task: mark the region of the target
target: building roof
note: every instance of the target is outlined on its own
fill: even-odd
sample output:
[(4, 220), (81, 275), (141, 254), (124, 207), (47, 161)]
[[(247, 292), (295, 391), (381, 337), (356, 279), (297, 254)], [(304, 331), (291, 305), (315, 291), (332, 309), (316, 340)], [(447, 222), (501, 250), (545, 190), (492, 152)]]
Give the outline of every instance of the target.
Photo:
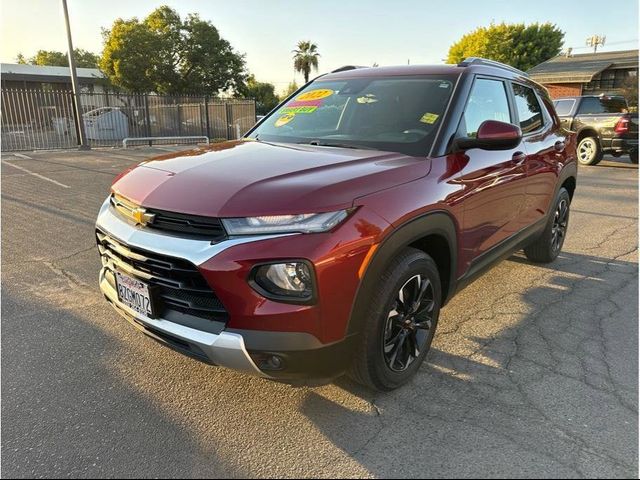
[[(69, 67), (48, 66), (44, 66), (25, 64), (14, 64), (0, 63), (0, 74), (3, 80), (35, 81), (40, 82), (70, 82), (70, 71)], [(104, 75), (96, 68), (76, 68), (77, 75), (80, 80), (88, 80), (104, 78)]]
[(527, 72), (532, 79), (540, 83), (589, 83), (594, 76), (609, 68), (638, 68), (638, 58), (639, 50), (632, 50), (579, 54), (569, 56), (560, 55), (538, 65)]

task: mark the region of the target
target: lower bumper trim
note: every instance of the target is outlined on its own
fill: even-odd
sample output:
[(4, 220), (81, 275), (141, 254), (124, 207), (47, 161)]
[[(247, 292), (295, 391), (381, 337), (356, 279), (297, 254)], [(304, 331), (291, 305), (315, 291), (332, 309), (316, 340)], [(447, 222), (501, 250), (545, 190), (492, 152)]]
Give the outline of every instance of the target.
[(99, 281), (101, 291), (118, 312), (134, 325), (155, 339), (181, 352), (211, 364), (262, 377), (269, 378), (266, 374), (259, 370), (251, 358), (245, 346), (243, 337), (239, 334), (225, 331), (217, 334), (197, 330), (162, 319), (151, 319), (135, 311), (118, 301), (117, 293), (104, 276), (104, 270), (101, 270)]

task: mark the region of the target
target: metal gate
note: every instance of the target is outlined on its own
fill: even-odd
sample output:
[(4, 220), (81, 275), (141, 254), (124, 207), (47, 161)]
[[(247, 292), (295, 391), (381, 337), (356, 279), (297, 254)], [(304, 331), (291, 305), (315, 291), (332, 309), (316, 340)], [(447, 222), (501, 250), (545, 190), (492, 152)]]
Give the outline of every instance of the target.
[[(255, 102), (251, 100), (195, 96), (140, 95), (113, 93), (82, 93), (80, 97), (82, 106), (82, 116), (89, 145), (102, 147), (119, 146), (125, 137), (173, 137), (202, 135), (214, 140), (225, 140), (238, 138), (255, 124)], [(73, 113), (73, 95), (71, 91), (53, 90), (1, 89), (1, 141), (3, 151), (73, 148), (78, 145), (78, 135)]]

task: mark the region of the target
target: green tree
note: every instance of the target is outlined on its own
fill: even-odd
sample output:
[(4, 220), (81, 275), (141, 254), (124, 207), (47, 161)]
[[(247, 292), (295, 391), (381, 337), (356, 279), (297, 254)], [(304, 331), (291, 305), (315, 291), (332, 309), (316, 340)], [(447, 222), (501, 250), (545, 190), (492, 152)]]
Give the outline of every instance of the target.
[(153, 91), (156, 85), (154, 80), (156, 59), (152, 53), (156, 48), (157, 40), (147, 27), (135, 19), (129, 20), (117, 19), (112, 26), (111, 30), (103, 30), (104, 47), (99, 64), (100, 68), (114, 86), (136, 93), (144, 93)]
[[(19, 64), (28, 64), (46, 66), (68, 66), (68, 58), (66, 52), (38, 50), (34, 56), (27, 59), (20, 52), (17, 56), (16, 59)], [(83, 49), (74, 49), (74, 55), (77, 67), (82, 68), (97, 68), (99, 59), (98, 55)]]
[(280, 101), (284, 100), (286, 98), (299, 89), (299, 87), (295, 81), (293, 81), (288, 84), (287, 88), (279, 97)]
[(275, 86), (270, 83), (257, 81), (254, 75), (249, 75), (246, 82), (246, 85), (241, 92), (244, 97), (256, 100), (256, 114), (263, 115), (269, 112), (278, 104), (279, 100), (275, 93)]
[(244, 88), (246, 77), (244, 56), (235, 52), (228, 41), (221, 37), (215, 26), (210, 22), (202, 20), (197, 14), (190, 14), (183, 20), (175, 10), (167, 6), (163, 6), (153, 11), (142, 22), (136, 18), (127, 20), (117, 19), (109, 30), (103, 30), (104, 47), (99, 65), (114, 86), (138, 93), (154, 91), (158, 93), (183, 94), (231, 92), (238, 93)]
[(559, 54), (563, 45), (564, 33), (555, 24), (547, 23), (534, 23), (527, 26), (523, 23), (515, 24), (508, 24), (504, 23), (492, 24), (487, 27), (480, 27), (464, 36), (450, 47), (448, 54), (447, 62), (455, 64), (468, 57), (477, 56), (501, 62), (525, 71)]
[(297, 49), (293, 50), (294, 56), (294, 67), (295, 71), (303, 74), (306, 84), (309, 80), (309, 76), (312, 69), (317, 71), (318, 67), (318, 58), (320, 55), (317, 51), (317, 45), (309, 41), (300, 41), (297, 45)]

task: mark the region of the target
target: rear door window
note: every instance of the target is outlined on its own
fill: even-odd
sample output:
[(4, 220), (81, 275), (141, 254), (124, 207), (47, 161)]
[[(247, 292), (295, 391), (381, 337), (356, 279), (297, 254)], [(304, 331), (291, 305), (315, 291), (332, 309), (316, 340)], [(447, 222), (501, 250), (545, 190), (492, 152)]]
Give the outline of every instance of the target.
[(556, 112), (559, 116), (568, 116), (571, 112), (575, 103), (575, 99), (566, 99), (564, 100), (555, 100), (554, 104)]
[(578, 110), (578, 114), (592, 114), (615, 113), (627, 113), (627, 104), (622, 98), (608, 97), (601, 98), (597, 97), (584, 97), (581, 102)]

